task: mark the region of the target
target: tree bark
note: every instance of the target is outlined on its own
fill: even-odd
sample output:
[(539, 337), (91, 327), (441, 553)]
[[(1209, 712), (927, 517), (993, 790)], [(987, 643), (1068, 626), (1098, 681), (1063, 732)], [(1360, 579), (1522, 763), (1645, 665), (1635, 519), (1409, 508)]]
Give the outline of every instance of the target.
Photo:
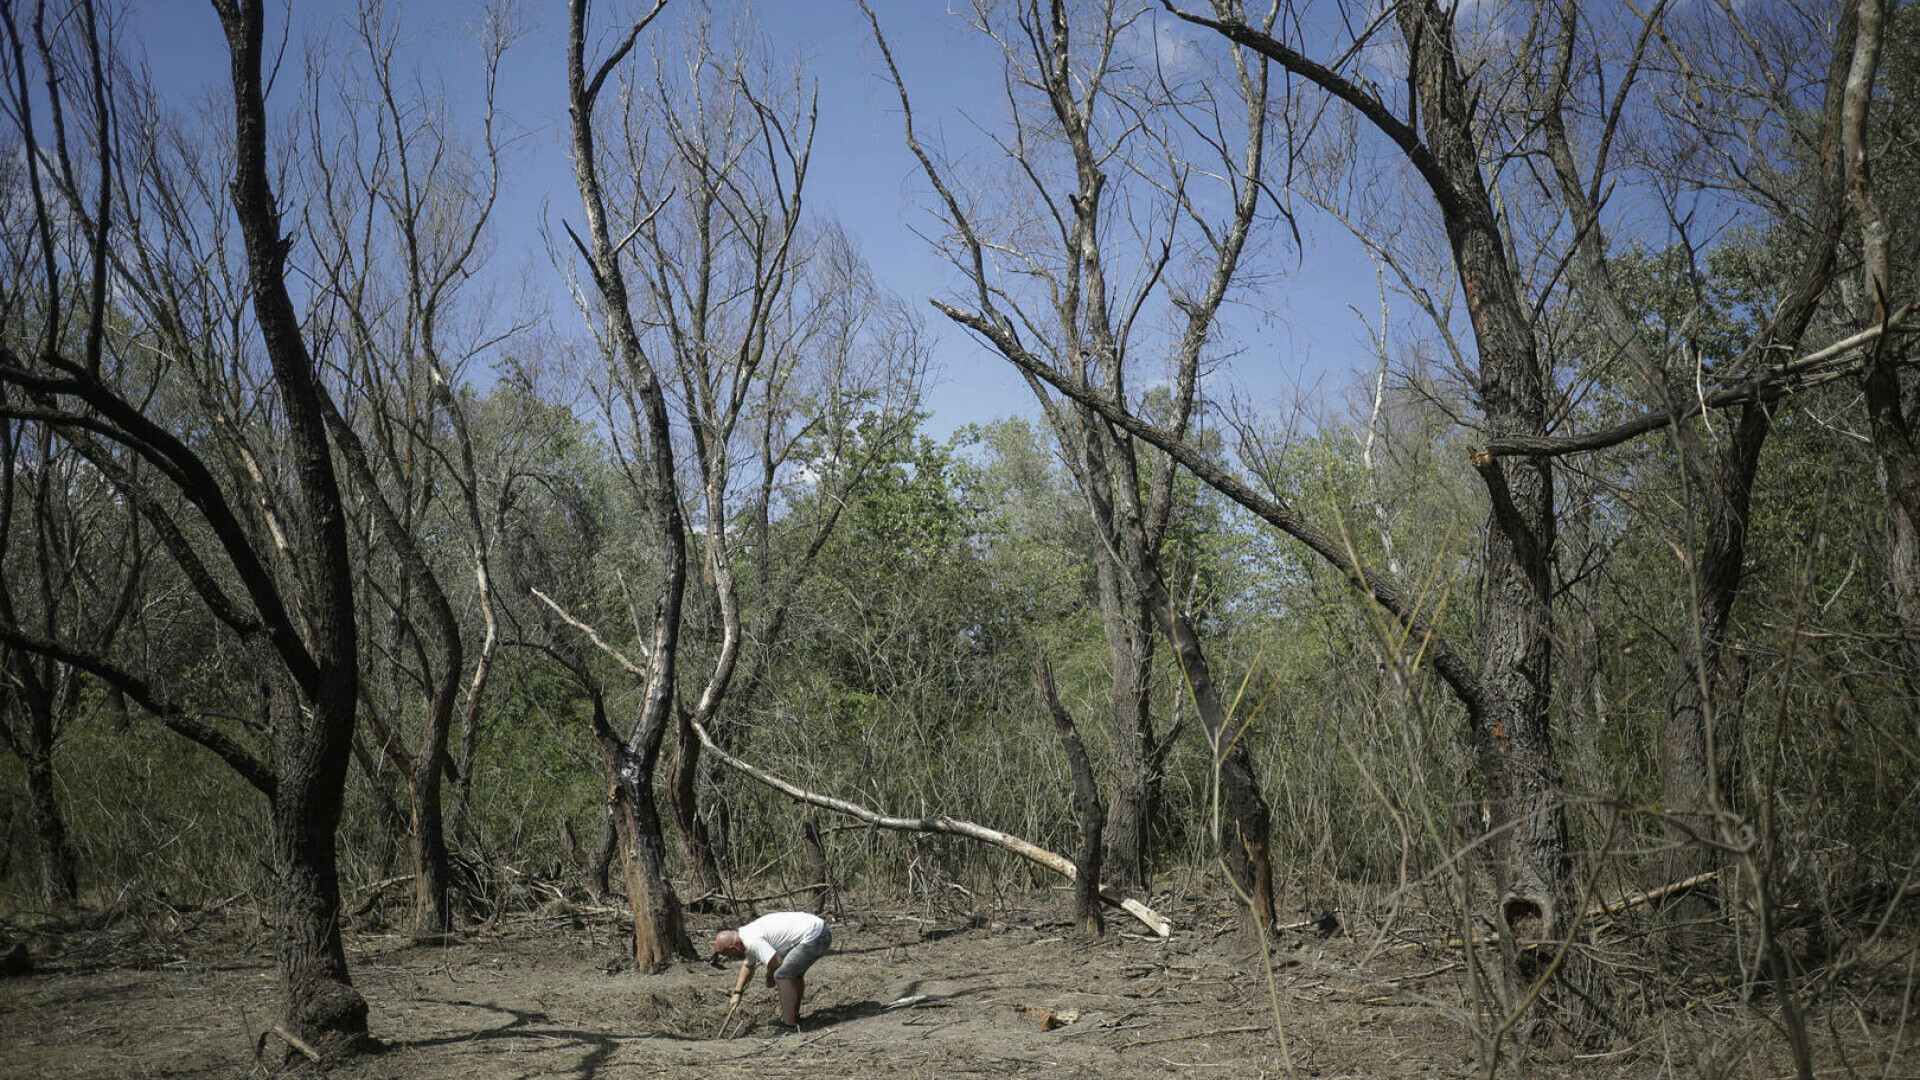
[(616, 846), (622, 861), (623, 878), (635, 926), (633, 944), (636, 969), (640, 974), (656, 974), (678, 960), (693, 960), (697, 955), (685, 928), (681, 905), (667, 875), (665, 842), (655, 800), (654, 775), (662, 737), (660, 722), (642, 723), (631, 740), (622, 741), (611, 727), (606, 716), (603, 693), (589, 685), (593, 711), (591, 727), (603, 753), (609, 778), (608, 808)]
[(24, 760), (28, 793), (29, 817), (39, 847), (38, 896), (46, 910), (56, 912), (68, 910), (78, 897), (76, 861), (58, 802), (51, 749), (50, 744), (44, 749), (36, 748)]
[(1100, 796), (1089, 758), (1071, 715), (1057, 697), (1050, 666), (1043, 662), (1037, 667), (1037, 679), (1053, 720), (1073, 777), (1075, 811), (1079, 821), (1080, 846), (1074, 860), (1076, 875), (1074, 882), (1074, 915), (1083, 936), (1103, 937), (1105, 928), (1098, 887), (1101, 871), (1101, 836), (1104, 818)]
[(1193, 626), (1171, 597), (1163, 579), (1156, 574), (1152, 593), (1155, 614), (1174, 649), (1187, 691), (1191, 696), (1208, 741), (1214, 782), (1227, 812), (1227, 821), (1217, 821), (1216, 839), (1233, 884), (1242, 901), (1242, 916), (1256, 937), (1277, 924), (1271, 854), (1271, 815), (1255, 776), (1245, 728), (1228, 715), (1211, 680), (1210, 667)]
[(818, 915), (825, 915), (832, 904), (833, 890), (830, 865), (826, 856), (816, 806), (807, 804), (802, 824), (810, 891), (812, 895), (811, 910)]
[(453, 917), (450, 905), (450, 862), (443, 824), (441, 762), (430, 758), (425, 766), (417, 768), (410, 782), (413, 824), (412, 848), (415, 892), (414, 935), (429, 940), (452, 929)]
[[(294, 702), (292, 690), (280, 689), (275, 706), (280, 768), (271, 810), (274, 863), (281, 876), (273, 908), (276, 950), (280, 959), (288, 1028), (332, 1057), (355, 1054), (370, 1048), (367, 1002), (352, 985), (340, 932), (342, 910), (339, 893), (336, 840), (351, 732), (351, 702), (326, 701), (334, 710), (332, 724), (321, 724), (320, 702), (314, 703), (315, 723), (302, 725), (297, 717), (304, 704)], [(342, 726), (341, 738), (329, 737)]]
[(706, 824), (699, 812), (697, 784), (700, 767), (700, 744), (693, 731), (691, 714), (681, 708), (670, 780), (672, 792), (671, 804), (689, 878), (690, 888), (696, 898), (716, 897), (724, 893), (715, 852)]
[(1153, 753), (1156, 747), (1152, 707), (1152, 668), (1156, 642), (1145, 598), (1124, 587), (1122, 571), (1105, 552), (1096, 553), (1103, 623), (1108, 650), (1114, 786), (1110, 813), (1106, 815), (1107, 864), (1114, 886), (1135, 890), (1146, 888), (1150, 880), (1152, 834), (1161, 783)]
[(613, 809), (629, 905), (635, 921), (634, 952), (636, 970), (643, 974), (656, 974), (677, 961), (698, 958), (686, 930), (681, 905), (667, 877), (665, 844), (655, 803), (651, 770), (623, 752), (615, 771), (618, 778)]
[[(305, 563), (302, 641), (285, 624), (279, 652), (292, 656), (293, 687), (282, 683), (276, 727), (278, 776), (273, 817), (275, 851), (284, 882), (276, 919), (290, 1030), (329, 1053), (354, 1054), (369, 1046), (366, 1002), (350, 983), (342, 946), (335, 843), (358, 700), (357, 628), (345, 517), (326, 428), (323, 392), (284, 279), (287, 248), (267, 161), (268, 130), (261, 65), (264, 17), (261, 0), (214, 0), (229, 44), (234, 107), (236, 170), (231, 187), (234, 209), (245, 243), (250, 291), (284, 417), (298, 493), (298, 546)], [(301, 701), (291, 708), (295, 685)]]

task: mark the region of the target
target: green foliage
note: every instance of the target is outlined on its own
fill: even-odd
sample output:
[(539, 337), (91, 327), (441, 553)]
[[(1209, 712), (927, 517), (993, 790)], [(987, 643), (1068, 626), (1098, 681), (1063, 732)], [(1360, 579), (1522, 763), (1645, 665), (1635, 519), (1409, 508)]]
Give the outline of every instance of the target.
[[(135, 712), (132, 725), (121, 731), (96, 700), (67, 731), (56, 758), (58, 793), (70, 838), (80, 862), (81, 902), (97, 909), (136, 907), (158, 899), (180, 908), (245, 896), (264, 897), (269, 884), (267, 802), (222, 762)], [(15, 801), (23, 784), (16, 759), (0, 755), (0, 821), (8, 825), (3, 837), (10, 851), (23, 854), (33, 848), (24, 838), (24, 809)], [(0, 910), (35, 909), (22, 860), (12, 859), (0, 881)]]

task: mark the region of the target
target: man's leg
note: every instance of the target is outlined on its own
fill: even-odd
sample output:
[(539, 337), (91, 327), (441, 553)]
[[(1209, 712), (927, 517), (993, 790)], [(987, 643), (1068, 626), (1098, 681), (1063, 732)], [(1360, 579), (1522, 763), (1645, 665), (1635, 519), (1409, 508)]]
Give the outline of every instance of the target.
[(797, 1026), (799, 1007), (804, 995), (804, 976), (791, 977), (777, 980), (777, 986), (782, 1022), (790, 1026)]

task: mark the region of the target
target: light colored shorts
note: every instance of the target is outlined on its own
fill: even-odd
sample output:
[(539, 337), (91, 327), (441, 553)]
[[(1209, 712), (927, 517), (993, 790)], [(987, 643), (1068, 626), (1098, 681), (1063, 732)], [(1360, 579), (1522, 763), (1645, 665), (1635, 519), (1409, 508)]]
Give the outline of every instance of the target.
[(800, 978), (819, 959), (830, 951), (832, 936), (830, 928), (823, 924), (818, 933), (790, 950), (784, 957), (782, 964), (774, 973), (775, 980)]

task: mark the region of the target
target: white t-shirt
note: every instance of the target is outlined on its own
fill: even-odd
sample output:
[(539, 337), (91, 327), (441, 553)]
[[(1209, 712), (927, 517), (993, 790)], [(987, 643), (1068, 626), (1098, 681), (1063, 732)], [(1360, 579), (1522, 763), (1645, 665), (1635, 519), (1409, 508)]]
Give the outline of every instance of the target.
[(744, 946), (756, 965), (769, 964), (776, 955), (787, 955), (793, 949), (818, 935), (825, 927), (824, 920), (807, 912), (786, 911), (768, 914), (740, 928), (738, 932)]

